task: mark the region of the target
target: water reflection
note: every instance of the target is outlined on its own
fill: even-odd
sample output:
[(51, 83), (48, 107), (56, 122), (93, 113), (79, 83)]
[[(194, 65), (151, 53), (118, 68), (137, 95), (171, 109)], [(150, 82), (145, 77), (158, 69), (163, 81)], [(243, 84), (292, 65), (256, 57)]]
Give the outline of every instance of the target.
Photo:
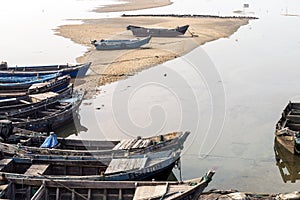
[(73, 120), (69, 123), (64, 126), (59, 128), (55, 130), (56, 134), (60, 137), (67, 137), (73, 135), (79, 135), (77, 134), (81, 132), (85, 132), (89, 129), (88, 128), (82, 125), (80, 121), (80, 115), (78, 114), (73, 116)]
[(285, 183), (289, 182), (294, 183), (298, 180), (300, 180), (300, 156), (295, 155), (290, 152), (284, 147), (275, 139), (274, 144), (274, 150), (276, 162), (276, 164), (278, 167), (282, 178), (284, 182)]

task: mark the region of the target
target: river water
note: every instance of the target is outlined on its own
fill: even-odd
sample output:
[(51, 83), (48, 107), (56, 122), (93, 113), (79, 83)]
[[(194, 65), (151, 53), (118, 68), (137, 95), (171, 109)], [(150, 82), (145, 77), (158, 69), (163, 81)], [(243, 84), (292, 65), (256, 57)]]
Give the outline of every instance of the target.
[[(116, 139), (140, 136), (150, 136), (171, 131), (188, 130), (191, 134), (186, 142), (182, 158), (182, 173), (184, 179), (201, 175), (210, 168), (215, 168), (217, 173), (210, 187), (222, 189), (236, 188), (244, 191), (267, 192), (288, 192), (300, 189), (300, 181), (283, 183), (286, 178), (280, 174), (280, 165), (276, 164), (274, 148), (274, 129), (281, 112), (289, 100), (298, 98), (300, 88), (299, 69), (300, 43), (300, 17), (300, 3), (292, 0), (280, 1), (252, 1), (188, 0), (174, 0), (173, 4), (166, 7), (129, 12), (126, 14), (159, 14), (164, 13), (226, 15), (240, 15), (255, 16), (259, 18), (242, 27), (230, 37), (207, 43), (181, 58), (176, 59), (142, 72), (126, 80), (100, 87), (98, 96), (83, 103), (80, 110), (81, 124), (88, 129), (73, 137), (93, 139)], [(36, 5), (36, 1), (32, 0), (22, 6), (14, 6), (22, 1), (14, 0), (10, 5), (10, 11), (1, 6), (1, 15), (6, 12), (7, 18), (0, 17), (3, 29), (1, 40), (1, 58), (12, 64), (22, 64), (74, 62), (76, 57), (84, 52), (86, 48), (54, 35), (52, 29), (61, 24), (70, 23), (80, 23), (77, 21), (67, 21), (63, 19), (73, 19), (103, 17), (109, 17), (122, 13), (106, 14), (96, 14), (88, 11), (105, 1), (68, 0), (56, 12), (54, 3)], [(299, 159), (294, 162), (286, 163), (290, 171), (300, 171)], [(32, 4), (35, 9), (28, 11), (25, 7), (31, 8)], [(283, 168), (283, 173), (288, 174), (287, 168)], [(250, 8), (244, 8), (244, 4), (248, 4)], [(70, 5), (69, 9), (62, 9)]]

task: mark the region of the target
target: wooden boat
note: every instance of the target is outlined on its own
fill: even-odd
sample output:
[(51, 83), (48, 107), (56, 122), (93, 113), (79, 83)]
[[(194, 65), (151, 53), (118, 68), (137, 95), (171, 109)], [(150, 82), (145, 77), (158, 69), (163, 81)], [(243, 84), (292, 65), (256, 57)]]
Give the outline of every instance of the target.
[(141, 200), (150, 199), (154, 200), (159, 199), (180, 200), (187, 199), (198, 199), (200, 195), (208, 185), (212, 178), (215, 172), (210, 170), (206, 175), (200, 178), (193, 179), (182, 182), (172, 181), (153, 181), (149, 182), (141, 181), (125, 181), (121, 182), (111, 181), (84, 181), (86, 182), (76, 181), (68, 182), (63, 180), (53, 181), (45, 178), (43, 182), (39, 180), (25, 180), (15, 179), (11, 180), (10, 184), (4, 186), (4, 189), (2, 193), (3, 198), (14, 199), (34, 200), (55, 199), (59, 200), (68, 199), (84, 199), (86, 200), (101, 199), (111, 200), (116, 199)]
[(280, 143), (275, 139), (274, 144), (274, 149), (276, 164), (280, 172), (282, 179), (285, 183), (289, 182), (294, 183), (299, 180), (300, 180), (300, 157), (296, 155), (293, 154), (289, 151)]
[(35, 94), (31, 94), (19, 97), (4, 99), (0, 99), (0, 114), (3, 115), (10, 115), (10, 113), (20, 112), (22, 109), (26, 109), (34, 107), (42, 106), (46, 106), (46, 107), (50, 104), (52, 104), (61, 99), (67, 98), (71, 97), (71, 96), (73, 92), (73, 85), (71, 82), (68, 86), (56, 92), (47, 92)]
[(114, 181), (139, 180), (150, 180), (154, 179), (159, 180), (166, 180), (173, 168), (180, 158), (181, 150), (174, 151), (169, 149), (169, 151), (151, 152), (144, 154), (116, 157), (109, 157), (105, 158), (99, 157), (93, 160), (56, 160), (54, 159), (38, 160), (27, 158), (17, 158), (17, 157), (6, 159), (2, 159), (0, 162), (0, 175), (9, 179), (12, 178), (35, 179), (44, 179), (43, 174), (54, 180), (94, 180), (101, 181), (105, 180)]
[[(75, 159), (91, 159), (96, 156), (106, 157), (117, 156), (119, 155), (124, 156), (124, 154), (128, 155), (129, 153), (136, 154), (143, 154), (149, 152), (153, 152), (172, 149), (173, 150), (182, 149), (184, 143), (190, 132), (173, 132), (162, 135), (143, 138), (139, 137), (130, 139), (125, 139), (118, 141), (108, 141), (86, 140), (82, 140), (63, 138), (57, 138), (58, 145), (54, 148), (43, 148), (39, 147), (44, 143), (46, 137), (35, 134), (32, 136), (28, 136), (28, 134), (16, 134), (12, 135), (6, 131), (11, 130), (11, 126), (2, 123), (0, 127), (4, 127), (1, 136), (5, 139), (5, 143), (0, 143), (0, 148), (4, 154), (11, 156), (14, 155), (28, 156), (33, 157), (36, 159), (46, 159), (49, 157), (58, 156), (57, 159), (65, 159), (66, 155), (68, 160)], [(88, 157), (92, 155), (92, 158)]]
[(83, 93), (73, 93), (72, 98), (62, 99), (57, 101), (53, 104), (47, 105), (36, 106), (19, 110), (15, 112), (8, 113), (7, 115), (1, 117), (2, 119), (6, 119), (12, 122), (12, 126), (25, 129), (37, 131), (51, 131), (70, 122), (73, 118), (73, 116), (78, 114), (78, 109), (80, 105), (83, 98)]
[(184, 35), (187, 30), (189, 26), (190, 25), (186, 25), (178, 27), (172, 29), (158, 28), (147, 28), (138, 26), (130, 25), (128, 27), (127, 25), (127, 30), (131, 30), (134, 36), (139, 37), (146, 37), (150, 35), (153, 37), (175, 37), (180, 35)]
[(140, 47), (146, 44), (148, 44), (151, 38), (151, 35), (147, 37), (140, 39), (122, 40), (102, 40), (95, 40), (91, 42), (96, 48), (98, 50), (110, 50), (129, 49), (135, 49)]
[(45, 82), (56, 78), (60, 76), (60, 74), (58, 73), (55, 73), (51, 74), (47, 74), (43, 75), (35, 74), (31, 74), (25, 78), (19, 78), (23, 76), (17, 75), (12, 75), (8, 77), (2, 77), (0, 83), (0, 90), (13, 90), (17, 89), (20, 90), (28, 89), (32, 84)]
[(281, 144), (289, 151), (294, 154), (300, 155), (300, 132), (299, 134), (300, 128), (300, 103), (293, 102), (289, 102), (285, 109), (283, 111), (280, 119), (276, 125), (276, 129), (275, 134), (277, 141)]
[(12, 75), (16, 75), (19, 74), (23, 75), (38, 74), (42, 75), (43, 74), (61, 73), (63, 75), (69, 75), (73, 78), (78, 77), (84, 77), (91, 64), (91, 62), (87, 63), (73, 65), (69, 64), (59, 65), (55, 65), (35, 66), (19, 66), (9, 67), (6, 62), (2, 62), (0, 66), (0, 76), (3, 77), (8, 77)]
[(161, 199), (176, 200), (197, 200), (212, 179), (215, 172), (210, 170), (206, 175), (200, 178), (189, 180), (183, 182), (169, 181), (153, 181), (149, 182), (141, 181), (125, 181), (121, 182), (113, 181), (67, 181), (59, 180), (55, 181), (46, 178), (43, 180), (35, 180), (9, 179), (10, 183), (3, 186), (2, 194), (2, 198), (23, 200), (24, 199), (39, 200), (50, 199), (63, 200), (76, 199), (93, 200), (100, 199), (113, 200), (115, 199), (140, 200), (150, 199), (155, 200)]
[(59, 76), (44, 82), (32, 84), (33, 85), (27, 85), (27, 87), (21, 88), (15, 88), (9, 87), (1, 88), (0, 91), (0, 99), (16, 98), (19, 97), (25, 96), (30, 94), (34, 94), (46, 92), (57, 92), (65, 88), (69, 85), (71, 79), (69, 75), (64, 75), (66, 76)]

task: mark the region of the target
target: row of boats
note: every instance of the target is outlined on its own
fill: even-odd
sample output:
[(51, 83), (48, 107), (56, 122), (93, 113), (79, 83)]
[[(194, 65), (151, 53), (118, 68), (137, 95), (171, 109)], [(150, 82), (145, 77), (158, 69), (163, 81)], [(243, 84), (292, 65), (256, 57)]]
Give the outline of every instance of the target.
[(56, 65), (48, 66), (8, 67), (6, 63), (2, 63), (0, 73), (0, 160), (0, 199), (29, 199), (33, 200), (50, 199), (131, 199), (196, 199), (212, 179), (215, 171), (210, 171), (202, 177), (186, 181), (166, 181), (175, 166), (180, 167), (180, 158), (184, 143), (190, 132), (175, 132), (144, 138), (140, 137), (115, 141), (80, 140), (57, 137), (53, 131), (73, 120), (78, 114), (78, 109), (84, 96), (84, 92), (76, 91), (73, 86), (71, 79), (75, 77), (84, 77), (91, 63), (75, 65)]
[(140, 47), (149, 43), (152, 37), (176, 37), (185, 34), (189, 27), (189, 25), (180, 26), (175, 28), (170, 29), (162, 28), (153, 28), (143, 27), (139, 26), (129, 25), (126, 29), (132, 31), (133, 35), (137, 37), (145, 37), (143, 38), (132, 39), (124, 40), (103, 40), (105, 39), (91, 41), (91, 42), (95, 47), (98, 50), (106, 50), (127, 49), (135, 49)]
[(7, 126), (6, 124), (10, 124), (15, 127), (36, 131), (52, 131), (62, 126), (68, 122), (72, 121), (73, 117), (77, 115), (78, 109), (83, 99), (84, 92), (74, 90), (71, 78), (80, 77), (84, 77), (91, 64), (92, 63), (88, 63), (73, 65), (62, 65), (40, 66), (8, 67), (6, 63), (2, 63), (0, 71), (0, 124), (4, 124), (3, 126)]
[(123, 199), (196, 199), (208, 184), (215, 172), (210, 170), (205, 176), (191, 180), (185, 181), (166, 181), (174, 166), (180, 166), (180, 156), (183, 145), (190, 132), (175, 132), (162, 135), (145, 138), (126, 139), (119, 141), (76, 140), (63, 138), (58, 138), (52, 133), (48, 136), (13, 127), (13, 132), (6, 140), (0, 143), (1, 154), (2, 158), (0, 161), (1, 186), (0, 197), (12, 199)]

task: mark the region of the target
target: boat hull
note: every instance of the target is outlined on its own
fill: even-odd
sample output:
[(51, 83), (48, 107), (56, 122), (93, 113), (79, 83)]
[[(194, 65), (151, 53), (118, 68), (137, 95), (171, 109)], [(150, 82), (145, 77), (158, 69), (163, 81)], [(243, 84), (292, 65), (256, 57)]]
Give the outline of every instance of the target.
[(148, 36), (147, 38), (132, 40), (104, 40), (96, 41), (92, 42), (98, 51), (99, 50), (114, 50), (131, 49), (135, 49), (147, 44), (148, 44), (151, 38), (151, 36)]
[(281, 117), (277, 123), (276, 126), (275, 136), (277, 141), (283, 146), (290, 152), (293, 154), (300, 155), (300, 107), (300, 103), (294, 102), (289, 102), (282, 112)]
[(150, 35), (153, 37), (176, 37), (182, 35), (184, 35), (187, 30), (189, 26), (190, 25), (187, 25), (179, 27), (172, 29), (154, 28), (147, 28), (136, 26), (129, 25), (127, 28), (127, 30), (131, 30), (134, 36), (139, 37), (146, 37)]
[(29, 76), (33, 74), (45, 75), (46, 74), (59, 73), (62, 75), (69, 75), (73, 78), (77, 78), (76, 77), (80, 78), (85, 76), (91, 64), (90, 62), (88, 63), (81, 64), (75, 65), (53, 65), (37, 66), (33, 66), (7, 67), (3, 67), (0, 71), (0, 76), (3, 77), (8, 77), (12, 75), (16, 75)]

